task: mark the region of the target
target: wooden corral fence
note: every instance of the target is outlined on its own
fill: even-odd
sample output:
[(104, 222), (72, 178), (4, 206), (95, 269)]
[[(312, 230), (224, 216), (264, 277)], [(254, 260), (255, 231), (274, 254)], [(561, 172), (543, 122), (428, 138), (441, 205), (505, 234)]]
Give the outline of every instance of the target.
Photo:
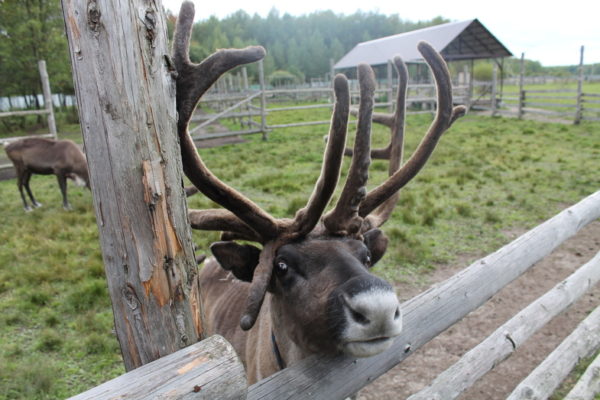
[[(283, 124), (270, 124), (267, 117), (271, 114), (284, 111), (318, 109), (333, 109), (333, 89), (329, 86), (318, 85), (315, 87), (266, 89), (263, 62), (258, 62), (259, 86), (257, 91), (249, 88), (246, 68), (242, 68), (240, 73), (234, 75), (228, 74), (222, 78), (219, 83), (201, 99), (199, 109), (206, 108), (217, 111), (211, 114), (199, 113), (192, 118), (192, 122), (197, 124), (190, 129), (190, 133), (195, 140), (200, 140), (260, 133), (265, 138), (270, 130), (293, 127), (330, 124), (330, 120), (305, 121)], [(434, 83), (428, 84), (409, 84), (407, 90), (407, 114), (431, 113), (435, 112), (436, 95)], [(376, 107), (385, 107), (391, 113), (394, 106), (394, 94), (397, 87), (393, 85), (393, 66), (389, 62), (387, 76), (375, 91)], [(221, 119), (232, 119), (242, 127), (240, 130), (212, 131), (210, 125)], [(457, 104), (469, 103), (468, 96), (470, 92), (468, 86), (453, 86), (453, 98)], [(359, 93), (355, 82), (351, 82), (351, 104), (357, 104)], [(313, 104), (303, 105), (277, 104), (292, 102), (309, 102)], [(411, 108), (414, 104), (418, 109)]]
[(491, 115), (515, 116), (521, 119), (527, 114), (536, 114), (548, 117), (572, 120), (576, 125), (583, 121), (600, 121), (600, 93), (591, 93), (584, 90), (583, 60), (584, 50), (582, 45), (580, 52), (579, 73), (577, 79), (577, 89), (525, 89), (524, 62), (524, 54), (521, 55), (521, 69), (518, 79), (518, 91), (503, 91), (501, 94), (497, 88), (497, 72), (495, 68), (492, 83), (475, 82), (474, 103), (482, 99), (476, 108), (491, 111)]
[[(49, 137), (56, 138), (57, 132), (53, 108), (52, 97), (50, 86), (49, 77), (47, 72), (46, 63), (43, 59), (38, 62), (38, 67), (43, 90), (44, 108), (39, 110), (14, 111), (0, 112), (0, 118), (7, 117), (33, 115), (46, 115), (49, 133), (45, 134), (35, 135), (37, 137)], [(2, 138), (0, 142), (3, 146), (15, 140), (24, 138), (22, 137), (16, 137)], [(0, 170), (14, 167), (10, 162), (6, 164), (0, 164)]]
[[(169, 399), (216, 398), (279, 399), (341, 399), (356, 392), (415, 352), (419, 348), (484, 303), (505, 286), (518, 277), (589, 223), (600, 218), (600, 190), (565, 210), (493, 253), (473, 263), (461, 272), (404, 303), (404, 331), (389, 350), (372, 358), (356, 359), (343, 356), (309, 358), (247, 388), (240, 363), (221, 337), (213, 337), (142, 367), (73, 398), (78, 400), (127, 398), (131, 399), (154, 398)], [(434, 380), (429, 387), (411, 396), (409, 400), (426, 399), (454, 399), (481, 377), (519, 348), (531, 335), (564, 310), (600, 281), (600, 252), (570, 276), (521, 311)], [(552, 393), (580, 359), (596, 352), (600, 347), (600, 307), (598, 307), (531, 374), (516, 387), (509, 399), (546, 398)], [(596, 372), (599, 360), (595, 360), (567, 398), (574, 399), (583, 391), (590, 399), (598, 389)], [(219, 349), (211, 352), (216, 345)]]

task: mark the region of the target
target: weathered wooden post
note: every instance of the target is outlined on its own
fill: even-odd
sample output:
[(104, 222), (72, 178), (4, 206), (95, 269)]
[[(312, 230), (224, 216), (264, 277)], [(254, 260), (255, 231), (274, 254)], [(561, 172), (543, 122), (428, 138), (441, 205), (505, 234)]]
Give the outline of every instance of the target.
[(497, 78), (498, 66), (496, 62), (494, 62), (493, 65), (492, 87), (491, 90), (491, 116), (495, 116), (497, 112)]
[(262, 133), (263, 140), (267, 140), (267, 131), (266, 116), (267, 112), (266, 107), (266, 93), (264, 73), (264, 64), (262, 59), (258, 62), (259, 82), (261, 94), (260, 97), (261, 122), (260, 128)]
[(46, 64), (45, 60), (38, 61), (38, 65), (42, 86), (44, 101), (44, 105), (47, 112), (47, 120), (49, 132), (55, 140), (57, 137), (57, 132), (54, 113), (53, 108), (52, 96), (50, 86), (49, 77), (47, 71)]
[(519, 93), (518, 114), (518, 118), (521, 119), (523, 118), (525, 101), (524, 80), (525, 67), (524, 62), (524, 53), (521, 54), (520, 64), (519, 87)]
[(578, 74), (577, 94), (576, 113), (575, 117), (574, 124), (579, 124), (582, 118), (583, 104), (583, 90), (582, 92), (583, 80), (584, 75), (583, 72), (584, 66), (583, 62), (584, 56), (584, 46), (581, 46), (580, 51), (580, 61), (578, 69), (579, 76)]
[(112, 301), (116, 331), (127, 371), (133, 369), (198, 341), (202, 336), (201, 310), (190, 228), (182, 183), (181, 160), (176, 132), (175, 74), (167, 46), (167, 29), (161, 3), (138, 0), (62, 0), (82, 130), (87, 152), (94, 203), (110, 296)]
[(392, 60), (390, 59), (387, 64), (387, 91), (388, 113), (392, 113), (394, 109), (393, 104), (394, 100), (393, 83), (393, 69)]

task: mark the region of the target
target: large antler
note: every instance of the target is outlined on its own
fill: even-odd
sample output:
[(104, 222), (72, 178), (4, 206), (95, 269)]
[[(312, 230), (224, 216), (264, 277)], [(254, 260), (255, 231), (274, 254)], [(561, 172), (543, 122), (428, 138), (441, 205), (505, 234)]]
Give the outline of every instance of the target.
[(192, 64), (188, 58), (189, 45), (195, 8), (191, 2), (184, 2), (181, 8), (175, 32), (173, 56), (178, 75), (177, 86), (178, 131), (185, 173), (193, 184), (205, 195), (226, 209), (190, 210), (189, 216), (193, 228), (224, 231), (224, 238), (246, 239), (263, 243), (259, 264), (255, 270), (241, 325), (243, 329), (251, 329), (257, 317), (272, 273), (273, 258), (278, 247), (287, 242), (304, 236), (311, 232), (317, 224), (335, 189), (339, 178), (345, 144), (349, 111), (349, 92), (347, 80), (342, 74), (335, 77), (334, 87), (336, 102), (334, 108), (328, 142), (324, 157), (322, 171), (307, 205), (297, 212), (294, 219), (275, 219), (243, 195), (218, 179), (203, 163), (188, 131), (188, 125), (192, 114), (200, 98), (222, 74), (239, 65), (255, 61), (264, 57), (266, 51), (261, 47), (250, 47), (240, 50), (219, 50), (199, 64)]
[[(386, 203), (378, 214), (367, 220), (364, 229), (383, 224), (390, 215), (395, 203), (385, 201), (391, 198), (417, 174), (428, 160), (442, 134), (454, 123), (456, 119), (465, 114), (466, 110), (464, 106), (453, 107), (451, 78), (445, 62), (439, 53), (427, 42), (421, 41), (417, 47), (432, 70), (437, 90), (437, 110), (435, 118), (421, 142), (409, 160), (383, 183), (369, 193), (360, 207), (359, 216), (366, 217), (376, 209)], [(402, 149), (397, 147), (402, 145), (401, 140), (394, 141), (395, 135), (392, 135), (392, 146), (390, 162), (390, 172), (401, 164)], [(404, 115), (405, 104), (403, 100), (401, 114)], [(398, 129), (399, 118), (395, 123), (395, 129)], [(397, 111), (400, 107), (400, 102)]]
[[(434, 72), (438, 90), (438, 108), (437, 115), (422, 143), (407, 163), (401, 168), (405, 89), (398, 94), (400, 111), (393, 118), (392, 140), (388, 152), (391, 178), (367, 195), (366, 186), (371, 155), (370, 136), (375, 80), (371, 68), (365, 64), (359, 65), (359, 79), (361, 94), (358, 124), (351, 168), (338, 202), (332, 211), (322, 218), (323, 224), (315, 229), (337, 185), (344, 152), (350, 103), (347, 78), (338, 74), (334, 80), (335, 102), (330, 129), (321, 172), (307, 205), (298, 211), (293, 219), (275, 219), (243, 195), (215, 177), (202, 161), (188, 131), (191, 116), (200, 98), (223, 73), (239, 65), (255, 61), (265, 56), (263, 47), (249, 47), (239, 50), (219, 50), (199, 64), (192, 64), (188, 56), (189, 44), (195, 7), (189, 1), (182, 5), (176, 28), (174, 44), (174, 61), (178, 73), (177, 88), (178, 131), (185, 174), (202, 193), (226, 209), (191, 210), (189, 214), (191, 225), (197, 229), (222, 231), (224, 240), (243, 239), (263, 243), (263, 248), (253, 275), (245, 310), (239, 323), (245, 331), (254, 325), (271, 278), (276, 251), (282, 244), (313, 234), (359, 236), (369, 226), (380, 226), (390, 214), (396, 201), (395, 193), (414, 176), (426, 162), (440, 136), (465, 109), (460, 107), (453, 108), (449, 75), (443, 60), (428, 44), (420, 43), (419, 48)], [(399, 70), (405, 68), (398, 58), (395, 64)]]

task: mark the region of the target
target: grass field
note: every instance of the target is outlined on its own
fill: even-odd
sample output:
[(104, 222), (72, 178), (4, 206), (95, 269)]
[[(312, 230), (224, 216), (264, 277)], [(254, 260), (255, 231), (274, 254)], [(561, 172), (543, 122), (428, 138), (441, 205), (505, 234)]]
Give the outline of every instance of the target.
[[(531, 228), (564, 208), (599, 189), (600, 124), (563, 125), (513, 119), (467, 116), (458, 122), (442, 139), (427, 167), (405, 189), (392, 218), (383, 228), (391, 240), (386, 256), (375, 268), (375, 272), (395, 282), (420, 282), (441, 263), (451, 262), (460, 256), (477, 257), (492, 251), (508, 241), (505, 232)], [(112, 331), (112, 314), (106, 286), (91, 196), (90, 192), (70, 186), (69, 195), (74, 211), (68, 212), (62, 210), (59, 190), (54, 177), (33, 176), (32, 188), (43, 207), (27, 214), (23, 210), (14, 180), (0, 182), (0, 369), (0, 399), (56, 399), (71, 396), (124, 372), (116, 339)], [(252, 136), (247, 143), (202, 150), (201, 155), (212, 170), (222, 179), (246, 194), (275, 216), (292, 216), (296, 209), (304, 205), (319, 173), (324, 144), (322, 138), (328, 127), (278, 129), (270, 133), (268, 142)], [(272, 124), (303, 120), (328, 119), (328, 111), (278, 112), (269, 117)], [(408, 117), (408, 154), (413, 149), (430, 122), (429, 115)], [(370, 187), (386, 178), (386, 162), (376, 161), (371, 168)], [(203, 252), (218, 235), (194, 232), (195, 241)], [(197, 194), (189, 200), (192, 208), (213, 207), (210, 201)], [(374, 137), (377, 146), (384, 145), (388, 136), (386, 129), (376, 127)]]

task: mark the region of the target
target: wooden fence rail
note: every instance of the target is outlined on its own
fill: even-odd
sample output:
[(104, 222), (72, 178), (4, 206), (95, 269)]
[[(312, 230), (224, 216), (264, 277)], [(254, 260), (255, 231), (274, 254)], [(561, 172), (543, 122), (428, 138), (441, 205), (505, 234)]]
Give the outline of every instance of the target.
[(243, 365), (230, 344), (222, 337), (216, 335), (140, 367), (92, 389), (71, 398), (68, 400), (110, 400), (125, 399), (129, 400), (156, 399), (239, 399), (244, 398), (247, 390), (247, 382)]
[[(364, 359), (356, 359), (345, 356), (310, 357), (247, 388), (239, 362), (222, 337), (213, 337), (142, 367), (73, 398), (74, 400), (132, 398), (190, 399), (197, 398), (298, 399), (342, 399), (356, 392), (412, 354), (416, 350), (484, 303), (505, 286), (518, 277), (589, 223), (600, 218), (600, 190), (565, 210), (493, 253), (475, 262), (458, 274), (404, 303), (404, 331), (389, 350), (379, 355)], [(512, 352), (536, 330), (564, 309), (600, 280), (600, 252), (595, 257), (565, 280), (518, 314), (436, 379), (429, 388), (413, 396), (410, 400), (438, 398), (452, 399)], [(538, 394), (540, 376), (556, 375), (555, 381), (560, 382), (578, 359), (600, 348), (600, 307), (539, 367), (514, 391), (523, 399), (523, 392)], [(556, 359), (561, 359), (560, 373), (555, 372)], [(566, 357), (563, 348), (572, 355)]]
[(456, 275), (403, 304), (405, 329), (389, 350), (380, 355), (365, 359), (354, 359), (342, 356), (334, 357), (313, 357), (303, 360), (297, 364), (251, 386), (248, 393), (248, 399), (340, 399), (352, 394), (390, 369), (467, 314), (476, 309), (502, 288), (525, 272), (533, 265), (551, 252), (559, 245), (589, 223), (600, 218), (600, 190), (572, 206), (493, 253), (477, 261)]

